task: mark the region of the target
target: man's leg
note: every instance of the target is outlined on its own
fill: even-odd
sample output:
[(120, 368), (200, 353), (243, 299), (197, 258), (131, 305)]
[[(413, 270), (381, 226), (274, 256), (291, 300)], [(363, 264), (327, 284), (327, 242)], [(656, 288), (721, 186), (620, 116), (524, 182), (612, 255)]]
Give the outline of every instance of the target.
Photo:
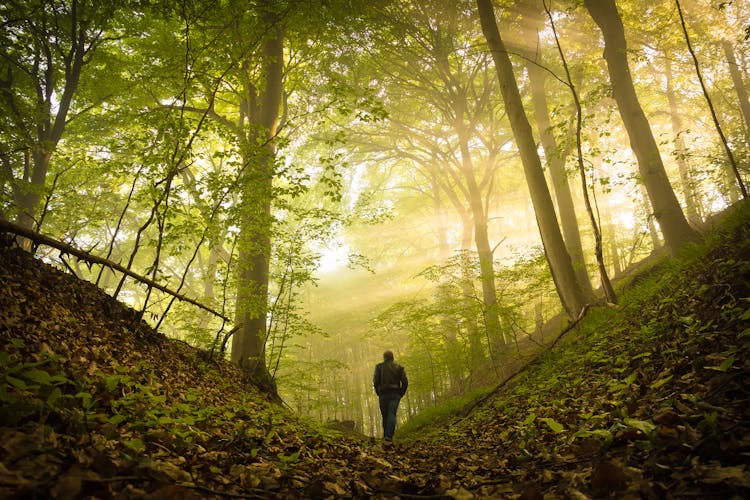
[(387, 413), (386, 422), (384, 426), (384, 438), (391, 441), (395, 432), (396, 422), (396, 416), (398, 407), (400, 400), (400, 395), (396, 395), (388, 398), (387, 405)]
[(388, 410), (389, 398), (383, 395), (379, 395), (379, 403), (382, 420), (382, 426), (384, 434), (384, 437), (387, 436), (387, 429), (388, 421), (387, 423), (388, 414)]

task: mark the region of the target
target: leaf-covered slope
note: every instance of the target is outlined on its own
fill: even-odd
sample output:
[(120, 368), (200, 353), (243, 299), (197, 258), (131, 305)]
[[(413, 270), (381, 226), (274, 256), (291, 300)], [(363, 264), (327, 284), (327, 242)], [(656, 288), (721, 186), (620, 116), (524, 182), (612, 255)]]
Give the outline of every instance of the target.
[(571, 498), (601, 497), (648, 498), (750, 498), (750, 246), (750, 229), (746, 210), (732, 216), (723, 231), (709, 236), (706, 246), (692, 249), (625, 293), (618, 308), (593, 309), (577, 331), (571, 333), (517, 377), (501, 387), (467, 418), (454, 420), (443, 428), (424, 433), (421, 439), (453, 444), (462, 443), (458, 456), (476, 457), (462, 468), (473, 472), (464, 487), (484, 495), (510, 495), (525, 490), (530, 499), (548, 494)]
[(0, 431), (0, 498), (140, 497), (171, 498), (178, 496), (205, 498), (219, 493), (270, 496), (292, 491), (328, 491), (304, 469), (329, 447), (331, 456), (350, 451), (296, 418), (251, 385), (243, 383), (243, 374), (224, 361), (208, 361), (204, 353), (152, 331), (135, 313), (93, 286), (41, 263), (19, 249), (0, 247)]

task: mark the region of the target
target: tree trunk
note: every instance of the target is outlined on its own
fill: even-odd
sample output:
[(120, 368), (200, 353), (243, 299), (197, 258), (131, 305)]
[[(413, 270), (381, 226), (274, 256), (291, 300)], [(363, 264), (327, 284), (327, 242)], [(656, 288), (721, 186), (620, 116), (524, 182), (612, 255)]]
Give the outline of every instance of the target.
[(750, 143), (750, 101), (748, 95), (740, 69), (735, 57), (732, 45), (729, 41), (723, 40), (721, 44), (729, 67), (730, 73), (735, 89), (744, 121), (746, 138)]
[[(33, 143), (28, 144), (31, 154), (31, 174), (19, 184), (15, 201), (19, 208), (17, 221), (19, 225), (30, 229), (34, 227), (39, 206), (53, 154), (63, 135), (72, 103), (79, 84), (82, 70), (85, 63), (84, 58), (89, 40), (81, 25), (76, 24), (73, 16), (74, 24), (71, 28), (74, 35), (71, 47), (65, 49), (69, 50), (70, 57), (64, 58), (64, 71), (66, 78), (56, 107), (57, 111), (53, 115), (52, 90), (55, 86), (55, 80), (52, 69), (41, 74), (31, 74), (35, 80), (34, 85), (37, 90), (37, 108), (41, 113), (36, 122), (33, 131), (28, 131), (27, 137), (33, 137)], [(37, 53), (34, 57), (43, 58), (43, 54)], [(40, 90), (46, 88), (46, 93)], [(37, 232), (41, 228), (36, 226)]]
[(532, 131), (524, 110), (512, 66), (498, 29), (491, 0), (477, 0), (482, 29), (494, 61), (506, 109), (521, 157), (542, 241), (562, 304), (571, 318), (577, 317), (585, 304), (585, 298), (574, 271), (571, 260), (562, 238), (555, 211), (538, 154)]
[(466, 183), (471, 211), (473, 218), (474, 236), (480, 267), (486, 332), (494, 347), (500, 347), (503, 343), (498, 312), (497, 295), (495, 281), (493, 255), (489, 240), (486, 215), (484, 210), (481, 192), (474, 176), (474, 169), (467, 134), (463, 120), (463, 103), (459, 103), (456, 112), (456, 128), (459, 139), (462, 165), (461, 170)]
[[(470, 304), (475, 300), (474, 294), (473, 283), (474, 278), (470, 270), (471, 266), (469, 256), (473, 241), (472, 234), (473, 223), (470, 214), (463, 210), (460, 211), (462, 222), (462, 231), (461, 246), (462, 254), (461, 270), (462, 274), (461, 279), (461, 283), (463, 299)], [(469, 364), (471, 369), (481, 365), (486, 359), (482, 344), (481, 333), (477, 321), (476, 315), (472, 313), (474, 307), (469, 306), (462, 308), (469, 341)]]
[(602, 288), (605, 293), (606, 300), (610, 303), (616, 303), (616, 296), (608, 275), (603, 256), (602, 236), (590, 200), (583, 157), (582, 142), (581, 136), (583, 119), (579, 96), (572, 79), (568, 64), (558, 37), (552, 15), (545, 3), (545, 10), (548, 16), (556, 44), (565, 73), (568, 85), (573, 98), (576, 112), (576, 141), (577, 161), (582, 187), (582, 192), (586, 208), (590, 221), (595, 242), (595, 254), (599, 270)]
[(730, 144), (723, 131), (712, 99), (709, 94), (707, 86), (702, 74), (697, 56), (693, 48), (680, 2), (675, 0), (675, 2), (687, 48), (692, 58), (697, 77), (702, 90), (716, 130), (724, 149), (732, 171), (735, 177), (743, 198), (748, 199), (748, 193), (741, 175)]
[(638, 161), (640, 174), (664, 238), (666, 247), (674, 255), (684, 244), (698, 240), (699, 235), (688, 223), (676, 197), (666, 173), (658, 148), (647, 119), (639, 103), (630, 72), (627, 57), (627, 46), (622, 22), (613, 0), (584, 0), (584, 4), (603, 34), (605, 44), (604, 55), (608, 68), (614, 98), (630, 140), (631, 146)]
[(685, 200), (685, 211), (688, 221), (695, 226), (701, 225), (701, 217), (698, 202), (694, 192), (693, 185), (686, 159), (687, 154), (687, 150), (683, 136), (683, 128), (679, 108), (673, 86), (673, 76), (671, 62), (669, 57), (665, 57), (666, 92), (669, 105), (670, 120), (675, 142), (675, 155)]
[(662, 244), (659, 233), (654, 222), (653, 209), (647, 193), (643, 184), (638, 184), (638, 190), (642, 208), (646, 216), (646, 221), (653, 249), (655, 250), (661, 248)]
[(551, 126), (544, 84), (545, 79), (544, 72), (538, 65), (527, 61), (527, 67), (534, 111), (534, 115), (551, 178), (559, 212), (562, 232), (566, 247), (570, 255), (577, 278), (587, 299), (592, 299), (594, 295), (586, 265), (575, 207), (570, 187), (565, 170), (565, 155), (559, 149), (555, 138), (551, 131)]
[(433, 207), (435, 215), (438, 244), (438, 259), (441, 264), (445, 263), (448, 259), (450, 255), (448, 244), (446, 219), (441, 200), (441, 192), (436, 172), (430, 169), (431, 183), (431, 189), (433, 200)]
[(270, 35), (263, 43), (261, 56), (265, 77), (264, 86), (258, 100), (259, 106), (251, 116), (263, 135), (263, 146), (259, 152), (255, 151), (256, 145), (253, 140), (256, 133), (251, 125), (250, 139), (245, 146), (244, 165), (248, 172), (243, 194), (243, 211), (240, 230), (237, 296), (235, 321), (241, 327), (232, 340), (232, 361), (251, 374), (255, 381), (269, 388), (274, 388), (266, 364), (265, 347), (267, 336), (268, 288), (271, 245), (271, 222), (272, 174), (275, 157), (274, 139), (278, 123), (283, 87), (283, 29), (270, 19)]

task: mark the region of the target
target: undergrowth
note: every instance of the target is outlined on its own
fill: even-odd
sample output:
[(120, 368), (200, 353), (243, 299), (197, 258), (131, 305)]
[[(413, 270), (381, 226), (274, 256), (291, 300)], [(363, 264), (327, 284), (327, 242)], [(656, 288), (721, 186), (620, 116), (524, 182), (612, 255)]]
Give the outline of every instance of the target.
[(460, 397), (448, 399), (434, 406), (426, 408), (415, 415), (397, 429), (396, 437), (399, 438), (416, 434), (421, 430), (443, 424), (446, 424), (454, 418), (456, 414), (463, 412), (466, 408), (487, 395), (494, 389), (491, 387), (485, 387), (476, 389)]

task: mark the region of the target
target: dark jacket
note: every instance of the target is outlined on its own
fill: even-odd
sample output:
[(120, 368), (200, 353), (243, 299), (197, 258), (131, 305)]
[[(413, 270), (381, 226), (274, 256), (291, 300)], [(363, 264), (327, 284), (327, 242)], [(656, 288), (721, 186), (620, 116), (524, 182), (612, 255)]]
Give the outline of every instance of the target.
[(408, 380), (404, 368), (392, 360), (388, 360), (376, 365), (373, 378), (373, 384), (376, 394), (380, 395), (387, 394), (398, 394), (401, 396), (405, 395), (408, 385)]

